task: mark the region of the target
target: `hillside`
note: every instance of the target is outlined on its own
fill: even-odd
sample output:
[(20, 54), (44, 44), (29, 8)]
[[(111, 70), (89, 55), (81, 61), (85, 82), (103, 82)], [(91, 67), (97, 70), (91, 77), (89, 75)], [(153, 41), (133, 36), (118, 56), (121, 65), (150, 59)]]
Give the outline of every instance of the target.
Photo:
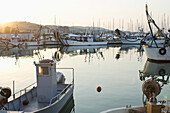
[(60, 30), (58, 31), (64, 33), (75, 32), (89, 32), (96, 31), (94, 32), (101, 31), (107, 31), (109, 30), (100, 27), (96, 27), (92, 28), (94, 27), (82, 26), (69, 26), (71, 27), (66, 26), (62, 26), (50, 25), (46, 25), (44, 26), (34, 23), (32, 23), (24, 21), (14, 21), (16, 22), (12, 22), (0, 23), (0, 33), (13, 33), (17, 30), (19, 30), (19, 32), (33, 32), (35, 34), (39, 33), (40, 27), (42, 26), (41, 33), (41, 34), (46, 33), (50, 31), (55, 29), (58, 30)]
[(0, 32), (3, 33), (5, 32), (5, 28), (8, 27), (12, 29), (10, 30), (15, 29), (19, 29), (20, 32), (34, 32), (35, 33), (39, 31), (40, 27), (41, 26), (37, 24), (24, 21), (20, 22), (12, 22), (0, 23)]

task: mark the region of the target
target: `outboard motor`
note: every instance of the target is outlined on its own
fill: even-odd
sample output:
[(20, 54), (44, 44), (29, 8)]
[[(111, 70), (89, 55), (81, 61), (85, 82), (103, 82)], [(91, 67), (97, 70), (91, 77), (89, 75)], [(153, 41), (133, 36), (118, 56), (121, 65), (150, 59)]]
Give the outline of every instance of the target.
[(65, 78), (63, 74), (64, 73), (58, 72), (56, 74), (57, 80), (57, 84), (64, 84), (65, 82)]
[(0, 87), (0, 107), (4, 107), (4, 106), (8, 101), (8, 99), (11, 95), (11, 89), (8, 87)]

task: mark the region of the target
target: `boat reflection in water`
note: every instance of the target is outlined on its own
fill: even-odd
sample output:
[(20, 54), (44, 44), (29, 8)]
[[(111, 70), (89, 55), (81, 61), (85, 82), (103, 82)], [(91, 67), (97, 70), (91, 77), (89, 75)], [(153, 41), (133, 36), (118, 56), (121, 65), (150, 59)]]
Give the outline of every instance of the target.
[(39, 51), (40, 50), (45, 50), (49, 48), (56, 48), (61, 46), (33, 46), (31, 47), (24, 47), (20, 48), (16, 47), (12, 48), (2, 48), (1, 46), (0, 51), (0, 56), (21, 56), (19, 57), (23, 56), (32, 57), (34, 54), (35, 53)]
[(139, 53), (139, 57), (138, 60), (140, 60), (143, 55), (144, 49), (143, 51), (143, 47), (142, 49), (140, 45), (120, 45), (120, 48), (118, 52), (115, 57), (115, 59), (117, 59), (118, 60), (121, 56), (121, 54), (129, 54), (127, 53), (131, 50), (135, 50), (134, 51)]
[(75, 107), (74, 98), (73, 95), (64, 107), (64, 109), (62, 109), (60, 113), (75, 113)]
[(103, 53), (102, 53), (101, 49), (103, 48), (107, 48), (107, 46), (63, 46), (59, 48), (57, 48), (57, 50), (54, 54), (54, 58), (58, 61), (60, 61), (63, 57), (64, 54), (66, 54), (70, 56), (71, 57), (79, 55), (85, 55), (85, 62), (88, 62), (86, 61), (90, 62), (93, 54), (96, 54), (97, 58), (101, 58), (104, 59)]
[(147, 78), (151, 78), (157, 81), (162, 82), (162, 85), (167, 84), (169, 78), (170, 72), (170, 63), (159, 63), (148, 61), (146, 61), (143, 71), (139, 71), (140, 80), (142, 81), (146, 79)]
[[(170, 71), (170, 63), (160, 63), (148, 61), (146, 61), (143, 71), (139, 70), (139, 77), (141, 81), (147, 81), (152, 80), (157, 82), (158, 84), (159, 82), (160, 88), (163, 88), (164, 85), (168, 85), (169, 81)], [(144, 107), (147, 103), (148, 99), (147, 95), (145, 98), (143, 94), (143, 101)], [(159, 92), (158, 88), (159, 89), (158, 87), (157, 90), (158, 92), (156, 93), (160, 93), (162, 91), (160, 90)], [(170, 104), (170, 103), (168, 103), (169, 101), (170, 100), (165, 100), (167, 103), (168, 104)]]
[(105, 60), (105, 58), (104, 53), (103, 55), (104, 50), (111, 48), (114, 49), (113, 52), (114, 54), (114, 50), (118, 49), (118, 51), (114, 57), (117, 61), (123, 54), (128, 54), (131, 50), (137, 53), (139, 53), (139, 60), (143, 55), (143, 51), (138, 51), (140, 46), (141, 45), (118, 45), (100, 46), (63, 46), (59, 45), (61, 46), (41, 46), (37, 47), (17, 48), (19, 47), (11, 48), (0, 48), (0, 56), (5, 57), (15, 57), (17, 62), (20, 57), (32, 57), (36, 56), (40, 59), (42, 59), (43, 55), (41, 53), (42, 50), (46, 51), (46, 49), (55, 49), (55, 53), (54, 51), (53, 54), (51, 54), (56, 61), (59, 61), (64, 58), (62, 57), (65, 55), (69, 55), (69, 57), (79, 56), (83, 55), (85, 56), (84, 61), (87, 62), (92, 62), (90, 61), (94, 58), (96, 58), (100, 60)]

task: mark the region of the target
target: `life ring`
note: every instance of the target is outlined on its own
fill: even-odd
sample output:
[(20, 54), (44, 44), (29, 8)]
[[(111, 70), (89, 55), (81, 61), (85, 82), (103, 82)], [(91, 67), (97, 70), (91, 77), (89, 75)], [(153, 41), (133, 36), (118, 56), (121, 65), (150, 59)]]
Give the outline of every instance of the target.
[(159, 54), (164, 55), (166, 54), (166, 49), (165, 48), (161, 48), (159, 51)]

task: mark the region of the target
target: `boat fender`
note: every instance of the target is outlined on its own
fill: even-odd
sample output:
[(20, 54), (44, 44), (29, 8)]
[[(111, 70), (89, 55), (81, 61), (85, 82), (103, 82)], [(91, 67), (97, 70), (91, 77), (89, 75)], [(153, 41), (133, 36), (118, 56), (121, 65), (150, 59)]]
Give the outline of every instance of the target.
[(159, 51), (160, 56), (161, 55), (165, 55), (166, 53), (166, 49), (165, 48), (161, 48)]
[(28, 99), (27, 99), (23, 101), (23, 105), (28, 105), (29, 103)]
[(0, 96), (1, 95), (6, 98), (8, 99), (11, 95), (11, 89), (8, 87), (2, 87), (0, 92)]
[(0, 95), (0, 106), (3, 107), (4, 107), (7, 102), (7, 99), (4, 97)]
[(8, 99), (11, 95), (11, 89), (8, 87), (3, 87), (1, 88), (0, 89), (0, 106), (3, 107), (4, 107), (4, 106), (8, 101)]

